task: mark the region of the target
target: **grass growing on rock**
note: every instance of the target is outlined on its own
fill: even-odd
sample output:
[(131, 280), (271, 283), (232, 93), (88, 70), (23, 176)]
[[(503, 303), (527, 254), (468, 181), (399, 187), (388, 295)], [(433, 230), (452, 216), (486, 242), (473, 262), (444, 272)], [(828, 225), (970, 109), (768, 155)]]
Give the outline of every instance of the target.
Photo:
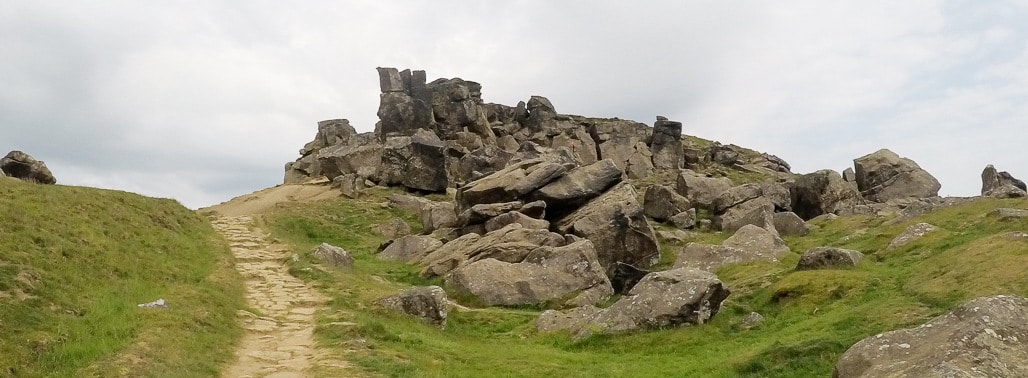
[[(216, 376), (221, 364), (232, 357), (232, 346), (242, 333), (235, 323), (235, 311), (243, 306), (241, 280), (232, 267), (230, 250), (205, 220), (172, 200), (148, 198), (130, 193), (88, 188), (38, 185), (0, 178), (0, 274), (0, 376)], [(136, 305), (164, 297), (169, 309), (143, 309)]]
[[(753, 263), (724, 267), (717, 274), (734, 292), (709, 324), (618, 335), (596, 336), (574, 343), (567, 334), (539, 334), (533, 324), (540, 311), (528, 308), (479, 308), (451, 310), (447, 327), (441, 330), (375, 306), (376, 299), (414, 285), (441, 284), (441, 279), (420, 279), (414, 266), (377, 260), (374, 255), (383, 238), (372, 233), (372, 227), (398, 216), (418, 228), (415, 217), (385, 207), (388, 190), (374, 189), (359, 200), (338, 199), (309, 204), (293, 204), (265, 218), (274, 236), (295, 246), (300, 253), (292, 271), (314, 282), (333, 297), (329, 311), (320, 316), (316, 336), (324, 345), (352, 351), (347, 357), (371, 375), (402, 377), (559, 376), (573, 377), (612, 376), (794, 377), (829, 376), (839, 355), (858, 340), (877, 333), (919, 324), (973, 297), (1002, 293), (1028, 296), (1028, 239), (1017, 233), (1028, 228), (1028, 220), (1003, 221), (985, 215), (999, 207), (1028, 208), (1028, 201), (983, 199), (941, 210), (904, 223), (890, 224), (872, 217), (845, 217), (817, 222), (818, 227), (806, 237), (785, 239), (793, 250), (778, 263)], [(815, 246), (835, 246), (859, 250), (867, 256), (856, 268), (843, 270), (794, 271), (800, 253)], [(322, 241), (341, 246), (356, 257), (353, 270), (329, 270), (313, 262), (306, 252)], [(911, 224), (926, 221), (942, 229), (896, 250), (885, 250), (890, 240)], [(753, 310), (767, 319), (755, 328), (745, 329), (739, 324)], [(721, 242), (727, 235), (699, 233), (692, 240), (702, 242)], [(664, 256), (665, 267), (675, 258)]]

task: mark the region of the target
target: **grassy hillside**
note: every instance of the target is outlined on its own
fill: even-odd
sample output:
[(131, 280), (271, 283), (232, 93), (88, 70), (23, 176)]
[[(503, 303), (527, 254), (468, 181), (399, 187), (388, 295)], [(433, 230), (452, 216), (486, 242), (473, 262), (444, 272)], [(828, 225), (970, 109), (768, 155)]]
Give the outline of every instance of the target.
[[(11, 179), (0, 179), (0, 376), (216, 376), (221, 363), (232, 357), (232, 345), (241, 333), (235, 322), (235, 311), (243, 306), (241, 280), (232, 268), (229, 249), (203, 218), (172, 200), (148, 198), (128, 193), (77, 187), (34, 185)], [(169, 309), (143, 309), (136, 305), (164, 297)]]
[[(575, 344), (567, 335), (537, 334), (533, 323), (540, 309), (490, 308), (451, 312), (447, 329), (439, 330), (375, 307), (374, 300), (408, 286), (438, 283), (417, 278), (411, 266), (379, 261), (373, 255), (382, 238), (370, 233), (371, 226), (399, 215), (417, 227), (411, 216), (382, 207), (387, 191), (379, 190), (360, 200), (338, 199), (286, 207), (266, 220), (277, 237), (307, 251), (321, 241), (343, 246), (356, 256), (356, 269), (345, 272), (321, 270), (305, 254), (294, 266), (293, 272), (317, 283), (334, 297), (331, 312), (319, 319), (318, 340), (333, 347), (357, 351), (349, 356), (370, 373), (386, 376), (615, 376), (796, 377), (829, 376), (839, 354), (861, 338), (881, 332), (921, 323), (973, 297), (1003, 293), (1028, 296), (1028, 238), (1018, 233), (1028, 229), (1028, 220), (1002, 221), (986, 214), (999, 207), (1028, 208), (1028, 201), (984, 199), (936, 212), (898, 225), (868, 217), (848, 217), (820, 222), (817, 230), (805, 237), (786, 240), (794, 252), (777, 264), (759, 263), (726, 267), (717, 274), (734, 290), (719, 314), (707, 325), (612, 336), (599, 336)], [(822, 244), (861, 250), (868, 257), (853, 270), (793, 271), (802, 251)], [(907, 226), (924, 220), (944, 229), (897, 250), (885, 251), (885, 246)], [(748, 331), (738, 325), (751, 310), (763, 314), (768, 320)], [(708, 233), (696, 236), (702, 241), (722, 240), (725, 235)]]

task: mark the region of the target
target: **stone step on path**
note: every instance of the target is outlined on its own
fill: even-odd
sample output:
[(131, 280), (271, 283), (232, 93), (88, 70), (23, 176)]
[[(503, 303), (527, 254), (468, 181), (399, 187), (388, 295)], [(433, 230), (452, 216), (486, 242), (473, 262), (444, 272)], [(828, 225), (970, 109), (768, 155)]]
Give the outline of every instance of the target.
[(285, 263), (291, 253), (288, 249), (272, 246), (259, 231), (251, 228), (253, 218), (246, 216), (224, 217), (212, 221), (212, 226), (223, 235), (229, 243), (234, 256), (236, 268), (245, 280), (247, 304), (260, 314), (240, 310), (237, 314), (245, 332), (236, 352), (236, 360), (224, 370), (222, 376), (235, 378), (248, 377), (310, 377), (312, 369), (316, 367), (331, 370), (336, 375), (352, 376), (347, 363), (318, 348), (313, 337), (315, 322), (314, 315), (328, 299), (296, 277), (291, 276)]

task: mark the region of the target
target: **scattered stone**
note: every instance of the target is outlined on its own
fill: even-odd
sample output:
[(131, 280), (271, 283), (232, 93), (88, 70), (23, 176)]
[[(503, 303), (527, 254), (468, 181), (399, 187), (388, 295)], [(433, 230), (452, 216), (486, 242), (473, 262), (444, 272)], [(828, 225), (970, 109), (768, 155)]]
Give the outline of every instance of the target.
[(162, 297), (156, 300), (148, 303), (138, 304), (138, 307), (143, 308), (165, 309), (169, 307), (166, 302)]
[(423, 228), (423, 233), (431, 233), (439, 229), (454, 227), (458, 226), (458, 218), (456, 213), (454, 204), (450, 202), (433, 202), (421, 205), (419, 212), (420, 218)]
[(869, 337), (858, 342), (841, 355), (835, 367), (833, 376), (838, 378), (887, 376), (920, 377), (1028, 377), (1028, 324), (1024, 321), (1028, 316), (1028, 298), (1000, 295), (974, 299), (918, 327), (888, 332)]
[(566, 174), (529, 194), (528, 198), (532, 200), (541, 200), (545, 202), (552, 215), (561, 209), (573, 209), (604, 193), (607, 189), (621, 181), (623, 175), (612, 160), (604, 159), (592, 164), (574, 169)]
[(803, 253), (797, 265), (796, 270), (803, 270), (833, 269), (855, 267), (863, 258), (863, 254), (858, 251), (831, 247), (815, 247)]
[(373, 230), (379, 235), (389, 239), (393, 239), (411, 234), (411, 227), (402, 219), (398, 218), (394, 218), (386, 223), (375, 226)]
[(773, 214), (773, 223), (775, 228), (780, 235), (787, 236), (804, 236), (808, 234), (810, 230), (810, 228), (805, 221), (796, 214), (792, 212), (782, 212)]
[(923, 198), (937, 196), (941, 186), (936, 178), (921, 168), (912, 160), (900, 157), (889, 149), (882, 149), (874, 153), (858, 158), (854, 160), (855, 176), (858, 188), (865, 199), (880, 203), (893, 199), (906, 198)]
[(671, 217), (668, 222), (675, 227), (682, 230), (696, 228), (697, 222), (696, 208), (692, 208), (685, 211), (679, 213)]
[[(761, 260), (768, 257), (762, 256), (732, 247), (695, 243), (689, 243), (679, 251), (672, 269), (687, 268), (693, 268), (705, 271), (714, 272), (721, 267), (730, 264)], [(772, 256), (771, 258), (778, 259)]]
[(353, 257), (348, 252), (342, 248), (325, 243), (322, 243), (312, 251), (312, 255), (316, 257), (323, 262), (333, 267), (352, 268), (354, 261)]
[(354, 173), (348, 173), (335, 177), (332, 181), (331, 186), (340, 190), (342, 195), (352, 199), (356, 199), (364, 188), (365, 179), (362, 177)]
[(991, 216), (997, 217), (1004, 221), (1015, 219), (1019, 219), (1028, 218), (1028, 210), (1023, 209), (1007, 208), (999, 208), (990, 213)]
[(430, 324), (441, 328), (446, 326), (448, 299), (444, 290), (438, 286), (429, 286), (425, 287), (417, 287), (406, 290), (398, 294), (383, 298), (378, 301), (379, 305), (391, 310), (410, 315), (422, 320)]
[(599, 308), (590, 305), (572, 309), (565, 312), (550, 310), (543, 312), (537, 320), (536, 325), (540, 332), (570, 331), (574, 339), (581, 340), (594, 333), (609, 334), (628, 332), (643, 329), (652, 329), (692, 324), (703, 324), (719, 311), (721, 304), (730, 292), (714, 274), (696, 269), (682, 268), (648, 274), (625, 295), (608, 308)]
[(740, 324), (740, 328), (748, 330), (754, 328), (758, 326), (764, 322), (765, 318), (764, 316), (756, 312), (752, 312), (744, 318)]
[(7, 176), (17, 178), (25, 181), (42, 184), (56, 184), (57, 180), (46, 166), (43, 161), (39, 161), (27, 154), (21, 151), (12, 151), (0, 160), (0, 170)]
[(776, 233), (753, 225), (745, 225), (722, 243), (723, 246), (734, 247), (760, 257), (769, 261), (776, 262), (781, 257), (790, 251), (789, 247), (785, 243)]
[(683, 242), (693, 237), (693, 236), (690, 232), (682, 230), (665, 231), (661, 230), (662, 231), (656, 231), (656, 235), (657, 235), (659, 239), (674, 242)]
[(938, 229), (937, 227), (927, 223), (917, 223), (906, 228), (903, 232), (893, 239), (887, 247), (886, 250), (893, 250), (899, 248), (924, 236), (925, 235)]

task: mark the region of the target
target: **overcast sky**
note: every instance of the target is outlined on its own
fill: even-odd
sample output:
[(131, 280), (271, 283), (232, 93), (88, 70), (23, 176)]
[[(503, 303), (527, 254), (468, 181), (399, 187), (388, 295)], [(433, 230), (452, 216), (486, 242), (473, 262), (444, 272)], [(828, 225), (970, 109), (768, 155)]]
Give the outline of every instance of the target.
[(885, 147), (914, 160), (942, 181), (942, 195), (978, 195), (981, 170), (990, 163), (1023, 179), (1028, 177), (1028, 29), (1028, 1), (439, 1), (0, 1), (0, 154), (20, 149), (47, 163), (61, 184), (111, 188), (176, 199), (193, 209), (281, 183), (284, 163), (298, 158), (298, 149), (315, 136), (317, 120), (346, 117), (360, 131), (373, 131), (378, 103), (377, 66), (427, 70), (429, 79), (458, 77), (482, 83), (485, 101), (513, 105), (534, 95), (548, 96), (560, 113), (629, 119), (651, 124), (657, 114), (684, 122), (684, 133), (772, 153), (787, 160), (798, 174), (825, 168), (843, 171), (853, 159)]

